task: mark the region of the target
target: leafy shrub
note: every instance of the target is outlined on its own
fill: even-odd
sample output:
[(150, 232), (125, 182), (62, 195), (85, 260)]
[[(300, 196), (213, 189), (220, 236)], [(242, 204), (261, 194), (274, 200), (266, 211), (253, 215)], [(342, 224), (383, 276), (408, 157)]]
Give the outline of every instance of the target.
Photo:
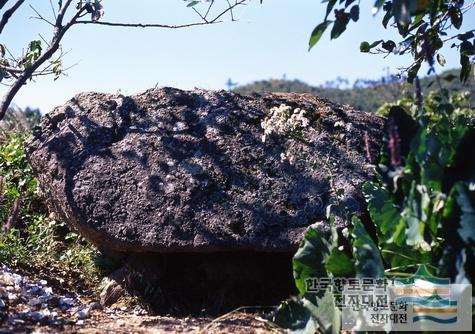
[(307, 231), (293, 262), (295, 282), (300, 294), (300, 299), (284, 302), (276, 313), (273, 320), (287, 328), (312, 332), (316, 327), (325, 332), (339, 332), (341, 317), (334, 295), (329, 291), (309, 292), (307, 288), (307, 279), (329, 277), (333, 278), (344, 277), (375, 278), (412, 275), (420, 265), (424, 265), (434, 274), (451, 278), (452, 282), (467, 283), (472, 281), (473, 256), (475, 251), (475, 149), (473, 145), (475, 137), (475, 111), (467, 107), (467, 96), (463, 94), (450, 95), (443, 91), (439, 93), (431, 93), (422, 105), (417, 99), (406, 99), (393, 105), (387, 105), (380, 111), (388, 116), (386, 146), (382, 153), (375, 180), (364, 185), (363, 190), (368, 207), (370, 219), (352, 218), (352, 227), (337, 232), (333, 224), (329, 235), (311, 228)]
[(28, 133), (17, 134), (11, 133), (0, 138), (0, 241), (0, 263), (27, 269), (50, 267), (79, 272), (86, 283), (94, 284), (98, 282), (98, 268), (95, 263), (99, 255), (98, 251), (76, 233), (68, 229), (64, 223), (56, 221), (48, 212), (38, 196), (38, 187), (37, 180), (33, 177), (31, 167), (26, 158), (24, 143)]

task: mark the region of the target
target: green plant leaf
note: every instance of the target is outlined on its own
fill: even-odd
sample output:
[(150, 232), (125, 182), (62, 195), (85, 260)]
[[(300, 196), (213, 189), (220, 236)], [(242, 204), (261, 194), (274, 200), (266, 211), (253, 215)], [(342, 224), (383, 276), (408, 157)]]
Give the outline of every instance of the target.
[(335, 276), (344, 277), (353, 277), (355, 272), (354, 263), (353, 259), (352, 259), (345, 253), (341, 251), (336, 248), (334, 248), (331, 253), (325, 265), (326, 270), (331, 273)]
[(464, 83), (467, 82), (470, 77), (471, 71), (472, 73), (472, 65), (469, 57), (463, 54), (461, 54), (460, 59), (461, 68), (460, 75), (460, 81)]
[(332, 291), (326, 290), (324, 294), (320, 297), (317, 297), (316, 302), (312, 302), (304, 298), (303, 303), (306, 308), (309, 309), (314, 319), (316, 319), (319, 326), (319, 331), (324, 333), (333, 334), (339, 334), (341, 327), (341, 314), (340, 310), (336, 307), (334, 295)]
[(414, 80), (417, 75), (418, 72), (421, 66), (421, 62), (418, 62), (412, 66), (409, 70), (408, 73), (407, 82), (409, 83), (413, 83)]
[(457, 38), (462, 41), (464, 41), (474, 37), (474, 33), (471, 31), (464, 33), (458, 35)]
[(436, 57), (437, 61), (441, 66), (445, 66), (446, 64), (446, 60), (444, 56), (442, 54), (438, 53)]
[(189, 7), (193, 7), (199, 3), (201, 2), (199, 1), (192, 1), (186, 6)]
[(327, 21), (328, 17), (331, 12), (337, 1), (338, 0), (329, 0), (327, 6), (325, 17), (324, 21)]
[(470, 191), (468, 186), (464, 183), (460, 182), (455, 185), (457, 193), (456, 200), (461, 212), (460, 221), (460, 226), (457, 230), (461, 238), (465, 244), (473, 248), (475, 245), (475, 191)]
[(377, 46), (381, 43), (383, 42), (383, 40), (379, 40), (369, 44), (369, 43), (365, 41), (361, 42), (360, 47), (360, 52), (368, 52), (373, 48)]
[(396, 46), (395, 42), (391, 40), (389, 40), (382, 43), (382, 48), (388, 51), (388, 52), (392, 52)]
[(332, 22), (333, 21), (326, 21), (316, 26), (312, 32), (309, 42), (309, 52), (313, 47), (320, 39), (323, 34), (327, 28)]
[(463, 20), (463, 15), (459, 7), (454, 5), (449, 8), (449, 15), (451, 22), (456, 29), (458, 29), (461, 27)]
[(366, 182), (363, 186), (363, 191), (371, 218), (372, 222), (377, 226), (380, 237), (379, 239), (381, 243), (387, 242), (394, 234), (401, 218), (400, 212), (396, 208), (388, 190), (376, 183)]
[(379, 12), (380, 8), (384, 5), (385, 1), (386, 0), (376, 0), (373, 6), (372, 13), (373, 11), (373, 15), (375, 15)]
[(473, 273), (475, 250), (475, 191), (471, 190), (466, 182), (458, 181), (452, 188), (445, 205), (443, 213), (443, 229), (445, 241), (443, 250), (444, 250), (439, 266), (438, 275), (444, 277), (448, 277), (457, 282), (471, 282), (473, 279)]
[(392, 2), (388, 1), (384, 3), (383, 8), (386, 12), (384, 17), (383, 18), (382, 23), (385, 29), (386, 29), (390, 19), (393, 17), (392, 8)]
[(353, 249), (353, 253), (355, 260), (356, 277), (365, 278), (372, 277), (377, 278), (384, 277), (384, 265), (379, 250), (365, 229), (362, 222), (354, 216), (352, 220), (353, 226), (352, 232), (353, 240), (352, 245)]
[(332, 247), (331, 243), (328, 240), (329, 235), (324, 235), (322, 232), (312, 228), (309, 228), (305, 234), (303, 241), (293, 259), (293, 269), (295, 282), (296, 286), (299, 291), (301, 296), (312, 299), (313, 293), (309, 295), (307, 291), (307, 279), (320, 278), (328, 276), (325, 266), (330, 255)]
[(345, 31), (350, 19), (350, 18), (349, 14), (348, 14), (343, 11), (338, 11), (335, 15), (336, 19), (334, 23), (331, 31), (330, 34), (331, 39), (336, 39)]
[(272, 321), (280, 327), (289, 330), (295, 334), (315, 334), (319, 326), (315, 319), (314, 319), (310, 310), (303, 303), (302, 299), (292, 298), (281, 303), (272, 316)]
[(357, 22), (359, 20), (360, 10), (359, 5), (355, 5), (350, 9), (350, 13), (349, 15), (352, 21)]
[(370, 51), (370, 45), (367, 41), (363, 41), (362, 43), (361, 41), (360, 48), (360, 52), (366, 53)]

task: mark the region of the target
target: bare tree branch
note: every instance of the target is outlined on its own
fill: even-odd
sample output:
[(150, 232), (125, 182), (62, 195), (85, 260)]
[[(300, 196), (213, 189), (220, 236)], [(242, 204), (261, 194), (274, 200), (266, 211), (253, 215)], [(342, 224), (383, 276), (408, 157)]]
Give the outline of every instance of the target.
[(204, 16), (204, 18), (207, 18), (209, 13), (210, 13), (210, 11), (214, 3), (214, 0), (211, 0), (207, 10)]
[(33, 62), (33, 64), (25, 69), (21, 75), (20, 74), (5, 95), (0, 105), (0, 120), (3, 118), (14, 97), (20, 89), (27, 81), (27, 80), (33, 76), (36, 70), (53, 56), (55, 52), (59, 49), (61, 41), (67, 31), (76, 23), (78, 18), (83, 12), (85, 8), (79, 9), (67, 24), (63, 26), (63, 19), (72, 0), (70, 0), (65, 2), (58, 16), (55, 27), (55, 32), (51, 44), (41, 56)]
[(25, 0), (17, 0), (17, 2), (9, 9), (5, 11), (0, 22), (0, 34), (1, 34), (5, 26), (8, 22), (8, 21), (15, 11), (23, 4)]
[(50, 25), (54, 27), (55, 25), (51, 22), (43, 17), (32, 5), (29, 5), (29, 7), (39, 16), (35, 17), (31, 17), (37, 19), (44, 21)]
[(75, 23), (82, 24), (91, 24), (109, 26), (122, 27), (145, 28), (160, 28), (177, 29), (191, 27), (195, 26), (208, 25), (223, 22), (219, 19), (229, 12), (232, 13), (234, 8), (241, 5), (245, 5), (248, 0), (239, 0), (233, 4), (229, 4), (229, 6), (214, 18), (210, 20), (206, 19), (206, 15), (202, 15), (198, 13), (202, 21), (198, 22), (178, 25), (158, 24), (129, 23), (114, 22), (85, 20), (79, 20)]
[(203, 25), (207, 25), (221, 22), (222, 21), (206, 22), (198, 22), (186, 24), (178, 25), (156, 24), (129, 23), (111, 22), (101, 21), (79, 20), (75, 23), (80, 24), (90, 24), (107, 26), (120, 27), (143, 28), (162, 28), (177, 29), (190, 27)]
[(7, 66), (0, 64), (0, 69), (1, 69), (8, 72), (13, 73), (22, 73), (24, 71), (23, 69), (9, 66)]
[(50, 0), (50, 5), (53, 15), (53, 16), (56, 22), (57, 17), (55, 9), (53, 5), (53, 4), (52, 0)]
[[(54, 23), (47, 20), (43, 17), (33, 8), (40, 19), (46, 21), (54, 27), (53, 37), (50, 43), (46, 43), (48, 47), (43, 53), (28, 66), (24, 69), (19, 66), (10, 66), (7, 61), (0, 65), (0, 68), (15, 79), (8, 90), (0, 104), (0, 120), (3, 118), (10, 104), (15, 96), (27, 80), (35, 76), (53, 74), (59, 73), (51, 70), (51, 65), (42, 67), (45, 63), (53, 57), (60, 47), (60, 43), (66, 32), (75, 24), (90, 24), (119, 27), (149, 28), (164, 28), (175, 29), (214, 24), (220, 22), (222, 17), (228, 13), (231, 15), (231, 19), (234, 21), (233, 9), (238, 6), (247, 4), (250, 0), (234, 0), (234, 3), (227, 1), (228, 6), (211, 19), (207, 18), (215, 1), (211, 1), (204, 15), (198, 12), (201, 21), (192, 23), (177, 25), (132, 23), (110, 22), (98, 21), (97, 19), (85, 20), (79, 20), (91, 12), (91, 5), (87, 3), (75, 13), (65, 25), (63, 21), (73, 1), (74, 0), (58, 1), (59, 9)], [(4, 24), (5, 25), (11, 15), (25, 0), (18, 0), (12, 8), (16, 7), (7, 18)], [(5, 1), (0, 0), (0, 6), (3, 6)], [(4, 17), (8, 13), (4, 12)]]
[(3, 8), (8, 1), (9, 0), (0, 0), (0, 10)]
[(60, 29), (62, 26), (63, 19), (66, 14), (67, 10), (68, 10), (70, 5), (71, 5), (72, 0), (67, 0), (62, 6), (58, 14), (56, 21), (56, 25), (57, 29)]

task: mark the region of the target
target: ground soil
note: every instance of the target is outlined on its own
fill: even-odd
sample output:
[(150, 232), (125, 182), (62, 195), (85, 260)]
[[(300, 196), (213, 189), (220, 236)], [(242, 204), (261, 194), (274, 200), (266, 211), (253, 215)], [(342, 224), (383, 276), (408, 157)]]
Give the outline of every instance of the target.
[[(29, 304), (30, 297), (19, 298), (13, 302), (4, 297), (7, 306), (3, 308), (3, 319), (0, 313), (0, 334), (9, 333), (84, 333), (88, 334), (97, 333), (279, 333), (283, 331), (264, 318), (269, 314), (270, 308), (248, 307), (243, 307), (219, 316), (185, 316), (177, 317), (165, 315), (155, 315), (137, 300), (122, 299), (117, 303), (108, 307), (102, 307), (98, 302), (99, 298), (98, 293), (92, 290), (78, 277), (76, 272), (62, 271), (52, 268), (24, 268), (20, 269), (3, 267), (2, 271), (8, 270), (11, 274), (20, 275), (27, 284), (43, 281), (45, 286), (51, 287), (56, 298), (62, 298), (61, 296), (73, 296), (78, 302), (75, 307), (91, 309), (83, 320), (69, 310), (62, 310), (48, 306), (51, 310), (59, 313), (55, 321), (44, 320), (37, 321), (24, 310), (30, 310), (35, 313)], [(17, 289), (17, 294), (25, 294)]]

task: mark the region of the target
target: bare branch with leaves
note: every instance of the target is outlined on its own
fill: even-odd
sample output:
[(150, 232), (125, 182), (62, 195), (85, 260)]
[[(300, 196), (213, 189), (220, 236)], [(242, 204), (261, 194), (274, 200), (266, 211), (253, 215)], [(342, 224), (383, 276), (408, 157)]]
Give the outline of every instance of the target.
[[(42, 40), (34, 40), (29, 43), (26, 53), (19, 57), (14, 57), (5, 45), (0, 44), (0, 83), (10, 86), (0, 103), (0, 120), (3, 118), (13, 99), (21, 88), (26, 84), (28, 80), (36, 76), (53, 75), (55, 80), (68, 69), (62, 67), (62, 53), (53, 60), (51, 60), (61, 47), (61, 40), (73, 25), (86, 24), (116, 27), (137, 28), (153, 28), (176, 29), (220, 23), (225, 15), (230, 15), (231, 21), (235, 21), (234, 8), (248, 4), (249, 0), (237, 0), (231, 1), (223, 0), (224, 7), (219, 10), (213, 10), (217, 1), (213, 0), (203, 1), (188, 1), (187, 7), (191, 7), (198, 14), (199, 20), (195, 22), (173, 25), (169, 24), (149, 23), (110, 22), (101, 20), (104, 14), (103, 0), (80, 0), (76, 2), (75, 12), (69, 14), (73, 7), (73, 0), (58, 1), (57, 11), (50, 0), (53, 19), (49, 19), (34, 7), (30, 6), (35, 14), (32, 18), (39, 19), (53, 27), (53, 36), (48, 43), (40, 34)], [(25, 0), (15, 0), (12, 7), (4, 12), (0, 25), (0, 34), (12, 15), (23, 4)], [(0, 9), (4, 7), (9, 1), (1, 0)], [(204, 6), (202, 12), (197, 8), (200, 4)], [(216, 12), (211, 18), (212, 12)]]

